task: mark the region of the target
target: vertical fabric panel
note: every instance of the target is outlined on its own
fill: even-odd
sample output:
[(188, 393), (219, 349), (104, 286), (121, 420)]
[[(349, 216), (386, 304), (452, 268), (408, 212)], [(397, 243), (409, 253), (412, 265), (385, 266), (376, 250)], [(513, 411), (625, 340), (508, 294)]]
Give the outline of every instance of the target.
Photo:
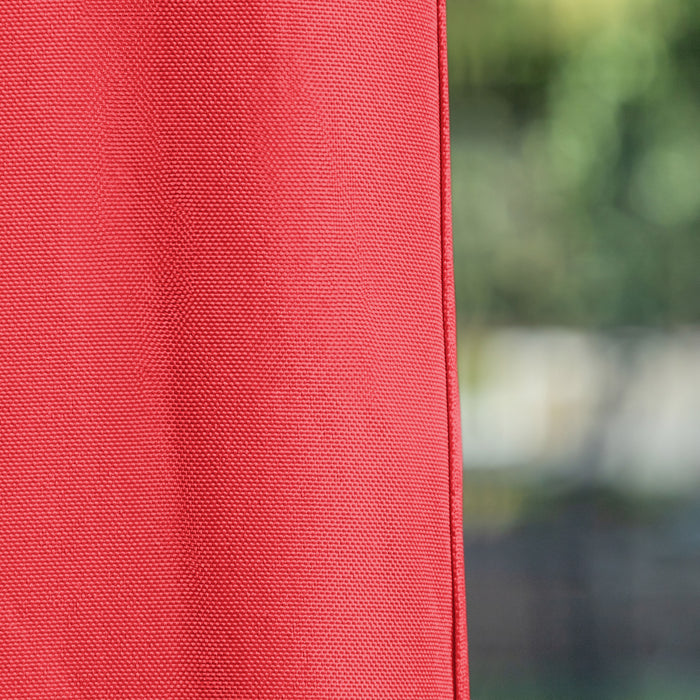
[(10, 1), (0, 7), (0, 693), (9, 698), (339, 698), (464, 699), (467, 695), (461, 531), (461, 470), (455, 360), (443, 6), (433, 0), (374, 2), (166, 0)]

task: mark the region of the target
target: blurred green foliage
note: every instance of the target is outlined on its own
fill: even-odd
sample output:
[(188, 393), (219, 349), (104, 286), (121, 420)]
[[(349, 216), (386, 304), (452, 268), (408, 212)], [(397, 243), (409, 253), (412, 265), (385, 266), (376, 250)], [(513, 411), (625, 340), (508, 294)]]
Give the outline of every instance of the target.
[(557, 324), (591, 327), (683, 325), (700, 322), (700, 3), (695, 0), (448, 0), (448, 39), (450, 68), (453, 199), (457, 300), (462, 325)]

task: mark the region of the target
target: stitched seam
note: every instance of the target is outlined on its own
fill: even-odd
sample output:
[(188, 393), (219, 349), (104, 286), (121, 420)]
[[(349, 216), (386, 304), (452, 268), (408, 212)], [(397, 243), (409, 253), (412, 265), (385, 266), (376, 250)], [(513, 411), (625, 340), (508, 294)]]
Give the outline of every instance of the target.
[(446, 13), (445, 0), (437, 0), (439, 125), (440, 147), (440, 217), (442, 308), (445, 360), (448, 455), (448, 495), (452, 597), (452, 659), (453, 693), (455, 700), (469, 700), (468, 676), (460, 664), (466, 663), (466, 641), (462, 628), (462, 616), (459, 609), (463, 600), (461, 558), (456, 555), (462, 539), (456, 529), (461, 527), (461, 519), (457, 509), (462, 505), (455, 499), (462, 492), (457, 483), (459, 454), (455, 449), (454, 441), (458, 439), (453, 424), (458, 415), (455, 393), (458, 389), (454, 340), (450, 336), (455, 332), (454, 307), (447, 297), (454, 294), (454, 277), (447, 281), (448, 266), (453, 265), (453, 259), (447, 238), (451, 233), (448, 191), (450, 184), (449, 157), (449, 127), (446, 32)]

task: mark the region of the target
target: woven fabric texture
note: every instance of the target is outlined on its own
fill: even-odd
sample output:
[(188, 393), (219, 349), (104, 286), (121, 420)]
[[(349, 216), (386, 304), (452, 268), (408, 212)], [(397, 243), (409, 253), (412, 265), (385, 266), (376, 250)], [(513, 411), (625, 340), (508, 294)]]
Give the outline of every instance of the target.
[(0, 698), (18, 699), (173, 698), (466, 700), (468, 694), (461, 529), (461, 476), (450, 227), (444, 8), (439, 0), (256, 0), (6, 0), (0, 14)]

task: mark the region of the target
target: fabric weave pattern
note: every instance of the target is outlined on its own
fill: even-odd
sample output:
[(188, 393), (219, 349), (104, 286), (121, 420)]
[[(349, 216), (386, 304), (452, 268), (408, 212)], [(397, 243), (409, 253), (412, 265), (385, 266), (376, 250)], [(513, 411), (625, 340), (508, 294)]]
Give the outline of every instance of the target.
[(0, 148), (2, 153), (0, 263), (0, 696), (14, 699), (135, 698), (390, 698), (436, 700), (467, 697), (458, 415), (455, 364), (443, 6), (426, 0), (376, 2), (120, 0), (94, 2), (26, 0), (0, 6)]

